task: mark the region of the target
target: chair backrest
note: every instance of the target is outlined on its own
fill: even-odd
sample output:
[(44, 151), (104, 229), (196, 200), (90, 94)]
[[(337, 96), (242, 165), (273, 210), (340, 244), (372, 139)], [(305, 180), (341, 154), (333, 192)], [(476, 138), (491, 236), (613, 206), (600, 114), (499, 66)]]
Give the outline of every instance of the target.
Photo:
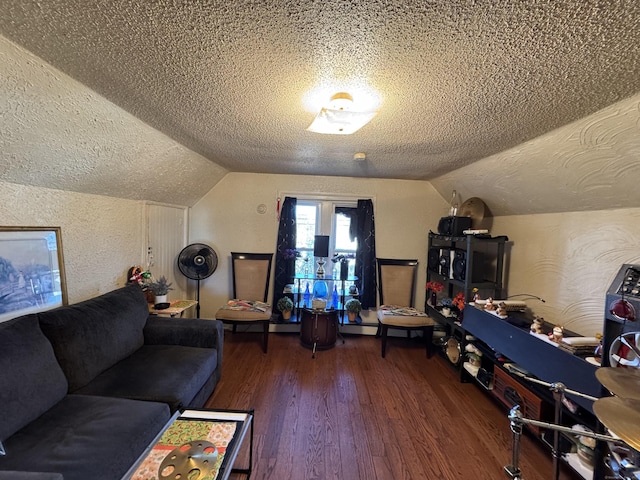
[(260, 301), (265, 302), (267, 301), (273, 253), (244, 253), (232, 252), (233, 295), (235, 299), (244, 300)]
[(396, 305), (406, 307), (413, 307), (417, 274), (418, 260), (414, 259), (391, 259), (377, 258), (378, 275), (379, 300), (381, 305)]

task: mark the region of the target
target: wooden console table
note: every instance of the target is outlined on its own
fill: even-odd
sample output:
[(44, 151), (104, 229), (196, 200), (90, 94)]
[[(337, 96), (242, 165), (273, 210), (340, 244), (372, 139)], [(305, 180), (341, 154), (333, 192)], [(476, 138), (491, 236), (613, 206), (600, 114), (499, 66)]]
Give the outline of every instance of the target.
[(194, 300), (176, 300), (171, 302), (169, 307), (165, 309), (155, 309), (154, 304), (149, 304), (149, 315), (168, 315), (171, 317), (182, 317), (184, 311), (198, 304), (198, 302)]

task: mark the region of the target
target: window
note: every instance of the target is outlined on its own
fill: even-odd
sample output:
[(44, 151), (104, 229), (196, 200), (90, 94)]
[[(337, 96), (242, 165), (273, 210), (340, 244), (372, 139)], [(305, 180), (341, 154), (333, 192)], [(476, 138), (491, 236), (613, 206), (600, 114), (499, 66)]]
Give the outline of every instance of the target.
[[(329, 261), (338, 253), (355, 257), (357, 245), (357, 239), (351, 240), (350, 236), (351, 220), (356, 216), (349, 216), (339, 212), (357, 208), (357, 202), (322, 200), (298, 200), (296, 208), (296, 249), (300, 252), (300, 256), (296, 261), (296, 275), (309, 275), (314, 274), (317, 268), (313, 254), (315, 235), (330, 235), (329, 254), (324, 268), (327, 275), (339, 275), (340, 264)], [(349, 275), (354, 276), (355, 259), (351, 258), (349, 262)]]

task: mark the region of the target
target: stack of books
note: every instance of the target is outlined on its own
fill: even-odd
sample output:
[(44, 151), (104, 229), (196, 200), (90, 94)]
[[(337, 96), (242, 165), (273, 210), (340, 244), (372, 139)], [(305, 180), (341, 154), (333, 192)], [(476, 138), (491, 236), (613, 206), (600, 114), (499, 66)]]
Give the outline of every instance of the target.
[(593, 355), (596, 348), (599, 344), (599, 340), (594, 337), (564, 337), (558, 347), (576, 356), (588, 356)]

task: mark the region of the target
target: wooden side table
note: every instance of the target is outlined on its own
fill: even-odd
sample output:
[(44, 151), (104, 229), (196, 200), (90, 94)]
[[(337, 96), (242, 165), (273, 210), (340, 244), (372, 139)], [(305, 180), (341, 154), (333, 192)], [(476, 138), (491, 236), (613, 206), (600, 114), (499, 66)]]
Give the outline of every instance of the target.
[(330, 349), (335, 346), (338, 332), (338, 312), (335, 310), (323, 310), (317, 311), (315, 310), (303, 309), (301, 320), (301, 333), (300, 340), (302, 345), (312, 349), (312, 358), (315, 358), (315, 354), (316, 350)]
[(168, 308), (159, 310), (155, 308), (153, 304), (148, 304), (149, 308), (149, 315), (168, 315), (171, 317), (182, 317), (184, 311), (198, 304), (198, 302), (194, 300), (176, 300), (171, 302)]

